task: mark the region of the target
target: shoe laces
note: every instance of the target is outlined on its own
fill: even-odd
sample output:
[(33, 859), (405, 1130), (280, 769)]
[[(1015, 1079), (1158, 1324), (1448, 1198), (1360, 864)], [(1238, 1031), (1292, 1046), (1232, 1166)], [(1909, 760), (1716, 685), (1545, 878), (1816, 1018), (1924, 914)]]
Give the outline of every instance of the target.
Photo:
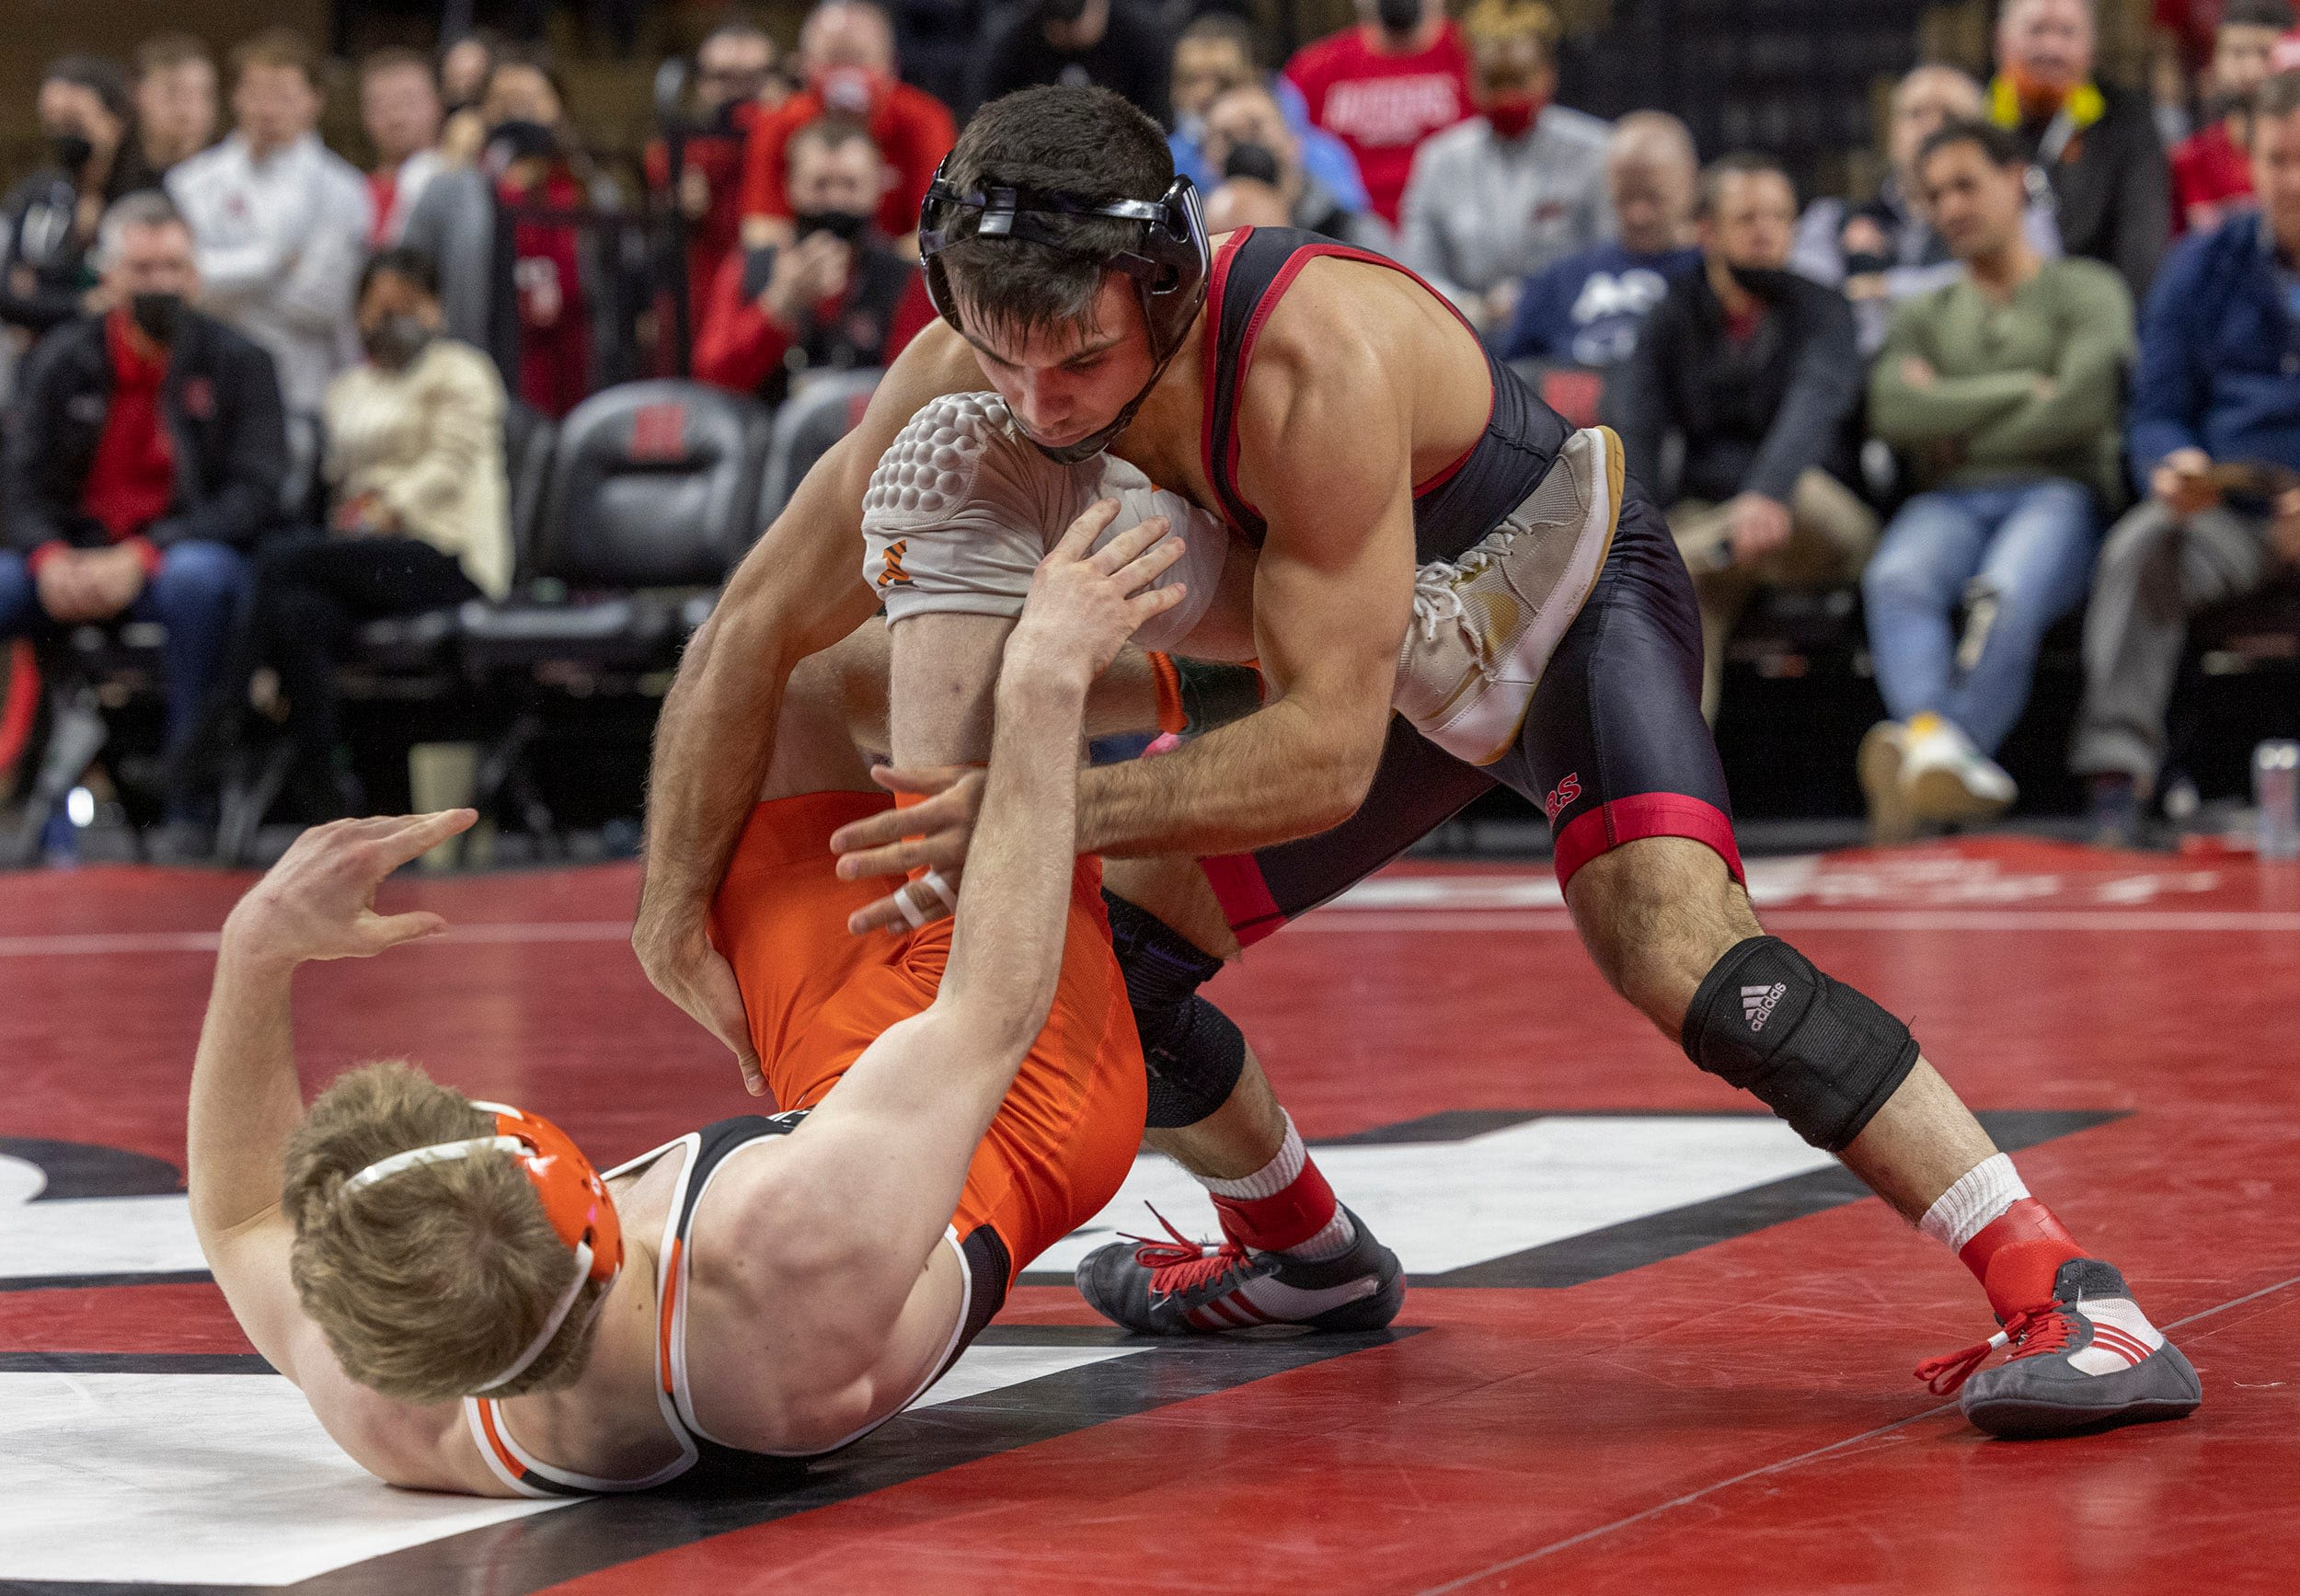
[(1515, 533), (1501, 528), (1454, 561), (1433, 561), (1417, 569), (1413, 596), (1413, 613), (1423, 644), (1434, 643), (1440, 626), (1453, 620), (1473, 656), (1478, 660), (1481, 669), (1490, 669), (1486, 658), (1486, 639), (1481, 630), (1472, 623), (1461, 600), (1459, 589), (1488, 569), (1509, 550)]
[(2064, 1304), (2053, 1303), (2042, 1307), (2018, 1312), (2004, 1323), (2003, 1329), (1984, 1341), (1954, 1353), (1925, 1360), (1913, 1372), (1938, 1395), (1954, 1395), (1998, 1347), (2011, 1344), (2017, 1348), (2007, 1362), (2063, 1350), (2075, 1327)]
[(1161, 1296), (1190, 1292), (1217, 1280), (1247, 1261), (1246, 1252), (1238, 1244), (1226, 1240), (1219, 1246), (1185, 1237), (1154, 1205), (1148, 1210), (1168, 1234), (1166, 1240), (1121, 1234), (1121, 1240), (1135, 1243), (1134, 1261), (1152, 1271), (1150, 1289)]

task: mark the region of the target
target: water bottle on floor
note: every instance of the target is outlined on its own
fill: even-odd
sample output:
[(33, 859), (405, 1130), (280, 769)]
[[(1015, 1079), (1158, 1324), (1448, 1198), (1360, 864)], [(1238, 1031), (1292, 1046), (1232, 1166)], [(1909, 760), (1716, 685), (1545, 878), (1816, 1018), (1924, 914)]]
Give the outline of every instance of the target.
[(2261, 860), (2285, 861), (2300, 859), (2300, 742), (2285, 740), (2270, 740), (2258, 744), (2253, 760), (2253, 779), (2256, 806), (2257, 854)]

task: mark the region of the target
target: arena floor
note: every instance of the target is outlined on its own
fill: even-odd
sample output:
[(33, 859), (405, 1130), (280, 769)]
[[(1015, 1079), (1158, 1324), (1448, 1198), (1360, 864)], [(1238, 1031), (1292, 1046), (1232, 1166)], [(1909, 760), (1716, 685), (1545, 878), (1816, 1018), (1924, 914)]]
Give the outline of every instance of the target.
[[(2202, 1373), (2206, 1406), (2192, 1419), (2059, 1443), (1990, 1442), (1909, 1376), (1919, 1359), (1974, 1342), (1992, 1326), (1971, 1279), (1818, 1154), (1689, 1064), (1602, 988), (1540, 867), (1396, 870), (1258, 949), (1219, 984), (1339, 1190), (1419, 1272), (1397, 1328), (1380, 1338), (1181, 1344), (1127, 1340), (1092, 1322), (1053, 1258), (925, 1407), (799, 1481), (739, 1497), (489, 1504), (388, 1491), (343, 1459), (242, 1338), (200, 1266), (178, 1188), (185, 1086), (216, 925), (245, 878), (108, 867), (0, 880), (0, 1591), (290, 1590), (321, 1592), (1241, 1591), (2221, 1591), (2291, 1590), (2300, 1466), (2300, 867), (2181, 861), (2003, 839), (1754, 866), (1768, 924), (1903, 1016), (2077, 1236), (2118, 1265)], [(396, 887), (457, 923), (450, 937), (371, 963), (312, 968), (299, 985), (307, 1083), (361, 1057), (406, 1054), (470, 1091), (558, 1117), (604, 1165), (750, 1103), (728, 1058), (646, 987), (624, 940), (636, 875), (625, 865)], [(1106, 1225), (1145, 1229), (1144, 1196), (1194, 1229), (1212, 1216), (1187, 1184), (1145, 1161)]]

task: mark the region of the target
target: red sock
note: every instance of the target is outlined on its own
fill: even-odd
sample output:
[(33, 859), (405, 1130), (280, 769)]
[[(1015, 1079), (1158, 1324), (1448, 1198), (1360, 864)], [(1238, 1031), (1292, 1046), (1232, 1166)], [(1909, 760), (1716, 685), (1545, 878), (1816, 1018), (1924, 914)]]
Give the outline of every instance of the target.
[(1301, 1246), (1327, 1228), (1336, 1217), (1339, 1204), (1329, 1186), (1315, 1164), (1305, 1157), (1299, 1173), (1285, 1188), (1271, 1195), (1247, 1198), (1212, 1194), (1225, 1237), (1253, 1251), (1284, 1252)]
[(2087, 1256), (2046, 1206), (2034, 1198), (2021, 1198), (1971, 1239), (1959, 1252), (1959, 1257), (1981, 1282), (2000, 1321), (2020, 1311), (2043, 1307), (2053, 1300), (2054, 1277), (2063, 1262)]

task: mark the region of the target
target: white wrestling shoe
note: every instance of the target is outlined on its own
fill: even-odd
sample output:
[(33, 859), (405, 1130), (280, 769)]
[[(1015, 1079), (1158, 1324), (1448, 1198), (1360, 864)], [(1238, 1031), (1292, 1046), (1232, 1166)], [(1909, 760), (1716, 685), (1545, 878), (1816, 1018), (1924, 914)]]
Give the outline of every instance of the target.
[(1940, 822), (1987, 820), (2008, 809), (2018, 796), (2017, 785), (2004, 769), (1979, 751), (1959, 726), (1928, 710), (1912, 717), (1906, 725), (1900, 779), (1912, 814), (1916, 821)]
[(1426, 563), (1416, 576), (1413, 619), (1400, 651), (1394, 705), (1426, 738), (1466, 763), (1485, 766), (1502, 757), (1513, 744), (1547, 664), (1594, 586), (1615, 536), (1625, 488), (1626, 469), (1620, 440), (1609, 428), (1575, 431), (1533, 494), (1505, 522), (1455, 560)]

